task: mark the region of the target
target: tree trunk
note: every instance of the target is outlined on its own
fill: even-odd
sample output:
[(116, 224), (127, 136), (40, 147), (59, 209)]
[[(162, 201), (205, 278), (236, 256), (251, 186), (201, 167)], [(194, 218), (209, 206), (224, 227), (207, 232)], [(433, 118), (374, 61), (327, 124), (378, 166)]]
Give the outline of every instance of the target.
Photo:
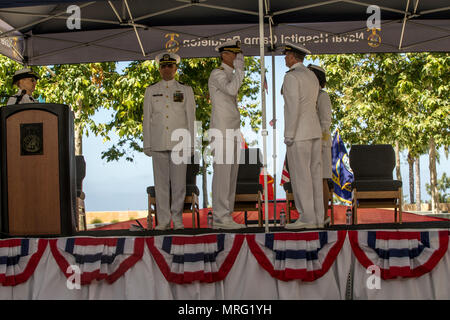
[(421, 195), (420, 176), (420, 156), (418, 156), (415, 160), (415, 179), (416, 199), (416, 211), (421, 211)]
[(429, 143), (429, 162), (430, 178), (431, 200), (431, 209), (433, 214), (438, 213), (439, 213), (439, 194), (437, 186), (437, 182), (436, 159), (436, 149), (434, 139), (432, 136)]
[[(81, 123), (79, 123), (74, 125), (75, 147), (75, 155), (81, 155), (83, 154), (82, 149), (82, 138), (83, 134), (82, 130)], [(80, 119), (81, 117), (82, 101), (79, 100), (77, 104), (78, 104), (78, 110), (74, 112), (75, 122), (76, 123), (77, 123), (76, 119)]]
[[(395, 149), (396, 167), (396, 179), (400, 181), (402, 181), (401, 171), (400, 154), (400, 149), (399, 142), (397, 141), (395, 141)], [(402, 187), (401, 190), (401, 200), (402, 204), (404, 203), (403, 192), (404, 192)]]
[(208, 197), (207, 178), (207, 166), (203, 153), (202, 154), (202, 165), (201, 169), (202, 173), (202, 185), (203, 203), (203, 208), (208, 208)]
[(400, 166), (400, 149), (398, 141), (396, 141), (395, 144), (395, 148), (396, 166), (396, 179), (400, 181), (402, 180)]
[(414, 199), (414, 166), (413, 168), (414, 161), (413, 157), (412, 157), (410, 152), (409, 151), (407, 159), (409, 167), (409, 186), (410, 202), (411, 204), (415, 202)]

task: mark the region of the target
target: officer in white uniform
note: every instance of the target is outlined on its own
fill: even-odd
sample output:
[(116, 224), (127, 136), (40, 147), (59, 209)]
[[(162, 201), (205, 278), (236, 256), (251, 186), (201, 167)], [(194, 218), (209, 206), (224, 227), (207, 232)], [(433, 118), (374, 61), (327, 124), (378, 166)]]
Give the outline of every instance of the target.
[(35, 90), (37, 80), (41, 78), (34, 72), (29, 68), (24, 68), (15, 72), (12, 82), (19, 88), (19, 91), (8, 99), (7, 105), (19, 104), (34, 103), (38, 102), (32, 97), (32, 94)]
[(305, 47), (286, 42), (284, 50), (286, 66), (290, 68), (285, 75), (282, 88), (282, 92), (285, 103), (284, 109), (285, 129), (284, 135), (289, 166), (292, 189), (296, 206), (301, 216), (296, 222), (286, 225), (286, 229), (311, 228), (323, 227), (324, 214), (322, 185), (321, 142), (322, 133), (316, 107), (319, 88), (319, 83), (314, 73), (303, 65), (304, 56), (310, 53)]
[[(244, 78), (244, 57), (241, 50), (239, 40), (230, 40), (216, 47), (216, 51), (220, 53), (222, 63), (220, 67), (212, 71), (208, 83), (209, 92), (212, 105), (212, 110), (210, 126), (210, 137), (212, 141), (214, 156), (212, 190), (213, 224), (213, 228), (218, 229), (229, 229), (244, 228), (244, 225), (236, 223), (232, 218), (234, 207), (237, 178), (239, 166), (239, 155), (241, 135), (240, 134), (240, 113), (237, 104), (237, 96)], [(214, 134), (214, 132), (219, 133), (217, 138)]]
[(158, 222), (156, 230), (168, 230), (172, 219), (174, 229), (183, 229), (182, 213), (186, 191), (186, 176), (187, 162), (192, 154), (182, 155), (185, 159), (180, 162), (180, 154), (174, 148), (180, 147), (180, 141), (172, 141), (171, 137), (174, 130), (184, 129), (186, 135), (181, 143), (188, 143), (189, 153), (193, 151), (195, 112), (195, 102), (192, 88), (174, 80), (180, 57), (173, 53), (165, 52), (158, 55), (155, 59), (159, 64), (159, 69), (162, 80), (155, 84), (148, 87), (145, 92), (144, 105), (143, 133), (144, 137), (144, 153), (152, 158), (156, 200), (156, 207)]
[(317, 103), (317, 110), (322, 131), (322, 163), (323, 191), (324, 213), (325, 219), (323, 224), (328, 224), (331, 220), (329, 216), (327, 215), (328, 207), (329, 189), (327, 180), (331, 178), (332, 172), (331, 149), (331, 138), (330, 131), (332, 112), (331, 101), (327, 92), (323, 89), (326, 84), (326, 77), (325, 70), (319, 66), (311, 64), (307, 66), (316, 76), (319, 82), (321, 88), (319, 91)]

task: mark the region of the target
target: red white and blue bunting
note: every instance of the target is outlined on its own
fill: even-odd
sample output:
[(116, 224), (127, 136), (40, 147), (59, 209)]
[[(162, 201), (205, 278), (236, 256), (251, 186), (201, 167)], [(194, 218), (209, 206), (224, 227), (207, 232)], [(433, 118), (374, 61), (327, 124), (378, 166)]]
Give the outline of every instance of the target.
[(167, 281), (179, 284), (190, 283), (196, 281), (208, 283), (224, 280), (234, 263), (243, 243), (245, 235), (223, 234), (210, 234), (212, 235), (192, 236), (173, 236), (155, 237), (147, 238), (147, 244), (152, 255)]
[(0, 284), (4, 286), (14, 286), (26, 282), (33, 274), (48, 244), (48, 240), (44, 239), (8, 239), (0, 241)]
[[(382, 279), (390, 279), (398, 277), (409, 278), (418, 277), (433, 270), (448, 252), (449, 234), (448, 230), (425, 231), (330, 231), (285, 232), (266, 234), (213, 234), (193, 236), (124, 237), (105, 238), (83, 237), (48, 239), (8, 239), (0, 240), (0, 286), (14, 286), (27, 282), (32, 276), (41, 260), (53, 259), (62, 273), (69, 279), (73, 273), (72, 266), (79, 267), (81, 285), (88, 285), (94, 281), (104, 280), (111, 284), (121, 277), (143, 258), (144, 254), (149, 254), (167, 281), (176, 284), (186, 284), (194, 282), (210, 283), (224, 280), (234, 265), (237, 257), (241, 250), (250, 250), (259, 265), (273, 277), (283, 281), (300, 280), (308, 282), (315, 281), (327, 273), (336, 260), (343, 246), (348, 232), (352, 252), (362, 266), (368, 268), (374, 265), (380, 268)], [(249, 247), (242, 247), (245, 240)]]
[(63, 238), (50, 240), (50, 245), (52, 253), (58, 265), (67, 278), (71, 276), (73, 271), (68, 267), (75, 266), (79, 267), (82, 286), (90, 283), (94, 280), (101, 280), (105, 279), (108, 283), (113, 283), (142, 258), (144, 249), (144, 238), (82, 238)]
[(280, 280), (288, 281), (297, 279), (308, 282), (313, 281), (323, 276), (329, 269), (336, 259), (343, 245), (346, 235), (346, 230), (340, 231), (307, 232), (297, 233), (285, 233), (265, 234), (247, 235), (247, 240), (251, 251), (260, 265), (274, 277)]
[(385, 280), (400, 277), (408, 278), (415, 277), (419, 277), (426, 273), (432, 271), (446, 253), (448, 248), (449, 236), (448, 230), (442, 230), (439, 231), (349, 231), (349, 238), (354, 254), (363, 267), (367, 268), (372, 265), (379, 266), (381, 273), (381, 278)]

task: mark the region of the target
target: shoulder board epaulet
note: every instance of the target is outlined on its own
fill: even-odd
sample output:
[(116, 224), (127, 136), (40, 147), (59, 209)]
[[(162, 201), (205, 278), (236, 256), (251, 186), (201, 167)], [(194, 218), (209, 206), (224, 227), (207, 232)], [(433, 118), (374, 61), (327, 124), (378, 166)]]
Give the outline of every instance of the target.
[(186, 84), (180, 81), (177, 81), (178, 83), (182, 85), (186, 85)]
[(217, 69), (222, 70), (226, 70), (222, 67), (218, 67)]
[(296, 69), (291, 69), (285, 72), (288, 73)]

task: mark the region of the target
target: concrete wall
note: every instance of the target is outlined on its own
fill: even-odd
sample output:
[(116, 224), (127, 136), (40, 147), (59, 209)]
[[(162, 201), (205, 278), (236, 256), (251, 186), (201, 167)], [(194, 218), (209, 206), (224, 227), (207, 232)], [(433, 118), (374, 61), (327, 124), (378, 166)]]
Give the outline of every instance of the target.
[[(450, 212), (450, 203), (440, 203), (439, 206), (441, 212)], [(406, 211), (416, 211), (416, 204), (404, 204), (403, 206), (403, 210)], [(431, 204), (425, 203), (421, 203), (421, 211), (431, 211)]]
[(109, 223), (115, 220), (119, 222), (123, 221), (127, 221), (133, 219), (138, 219), (147, 217), (147, 210), (137, 210), (133, 211), (131, 210), (129, 211), (98, 211), (86, 212), (86, 218), (87, 224), (92, 224), (92, 220), (97, 219), (101, 220), (102, 223)]

